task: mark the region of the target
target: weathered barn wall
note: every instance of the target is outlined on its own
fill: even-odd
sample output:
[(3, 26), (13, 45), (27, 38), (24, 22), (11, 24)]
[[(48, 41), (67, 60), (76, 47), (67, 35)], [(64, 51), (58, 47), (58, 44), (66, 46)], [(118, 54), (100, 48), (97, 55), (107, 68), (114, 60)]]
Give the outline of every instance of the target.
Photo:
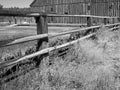
[(120, 0), (91, 0), (91, 14), (93, 15), (106, 16), (119, 16), (120, 10)]
[[(61, 14), (76, 14), (80, 15), (82, 14), (86, 15), (90, 14), (88, 15), (106, 16), (120, 16), (120, 0), (35, 0), (31, 5), (32, 8), (37, 9), (41, 11), (44, 11), (48, 13)], [(71, 17), (60, 17), (58, 18), (52, 17), (48, 19), (48, 22), (55, 23), (85, 23), (86, 21), (86, 19), (85, 18)]]

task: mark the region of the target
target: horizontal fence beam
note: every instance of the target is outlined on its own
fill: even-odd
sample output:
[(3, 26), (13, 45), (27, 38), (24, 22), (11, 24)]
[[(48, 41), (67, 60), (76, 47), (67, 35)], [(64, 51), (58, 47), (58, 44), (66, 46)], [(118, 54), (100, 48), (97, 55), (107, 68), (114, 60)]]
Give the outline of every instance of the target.
[(101, 25), (104, 27), (108, 27), (113, 26), (120, 25), (120, 23), (113, 23), (115, 24), (111, 24)]
[(0, 16), (11, 16), (16, 17), (14, 16), (19, 17), (35, 17), (42, 16), (46, 16), (46, 13), (41, 13), (43, 12), (37, 13), (30, 13), (18, 12), (0, 12)]
[(88, 15), (66, 15), (60, 14), (62, 15), (58, 14), (48, 14), (44, 12), (38, 12), (40, 13), (32, 12), (34, 13), (30, 12), (32, 13), (27, 12), (17, 11), (4, 11), (4, 10), (0, 12), (0, 16), (12, 16), (25, 17), (35, 17), (42, 16), (55, 17), (85, 17), (98, 18), (120, 18), (118, 17), (114, 17), (106, 16), (102, 16)]
[(94, 33), (89, 35), (88, 35), (77, 40), (75, 40), (71, 42), (69, 42), (65, 44), (54, 47), (47, 48), (42, 50), (29, 55), (23, 57), (17, 60), (11, 60), (0, 64), (0, 68), (6, 67), (17, 63), (27, 59), (29, 59), (37, 56), (40, 55), (51, 52), (51, 51), (59, 49), (73, 44), (78, 42), (79, 41), (83, 40), (92, 36), (96, 34)]
[(120, 27), (120, 26), (116, 27), (115, 27), (108, 30), (109, 31), (116, 30), (114, 29), (119, 29)]
[[(93, 33), (91, 34), (90, 34), (79, 39), (66, 43), (58, 46), (52, 47), (47, 48), (40, 51), (35, 52), (35, 53), (28, 55), (16, 60), (12, 60), (2, 63), (0, 63), (0, 68), (9, 67), (7, 66), (13, 65), (17, 63), (25, 60), (28, 59), (35, 57), (39, 55), (40, 55), (51, 52), (51, 51), (55, 50), (68, 46), (76, 43), (85, 39), (89, 38), (97, 33)], [(115, 27), (107, 30), (110, 31), (115, 29), (118, 29), (120, 27)]]
[[(71, 27), (74, 27), (87, 26), (87, 23), (82, 24), (78, 24), (74, 23), (73, 24), (67, 23), (48, 23), (48, 26), (58, 26), (62, 27), (60, 26), (65, 27), (69, 27), (67, 26)], [(13, 26), (11, 27), (17, 26), (21, 26), (25, 24), (16, 24)], [(36, 26), (36, 24), (27, 24), (30, 26)], [(8, 27), (10, 26), (6, 26), (6, 28)]]
[(62, 15), (58, 14), (47, 14), (48, 17), (84, 17), (88, 18), (86, 17), (97, 18), (104, 18), (102, 19), (107, 18), (109, 19), (110, 18), (120, 18), (118, 17), (114, 17), (104, 16), (100, 16), (88, 15), (64, 15), (60, 14)]
[[(87, 26), (87, 23), (86, 24), (76, 24), (77, 23), (69, 24), (69, 23), (48, 23), (48, 26), (72, 26), (72, 27), (78, 27), (78, 26), (80, 27), (80, 26)], [(115, 25), (120, 23), (108, 24), (105, 25), (106, 27), (111, 25), (112, 26), (112, 25)], [(29, 24), (30, 26), (36, 26), (36, 24)], [(19, 26), (23, 24), (16, 24), (15, 26)], [(106, 25), (108, 25), (106, 26)]]
[(42, 16), (46, 16), (46, 14), (44, 13), (30, 13), (32, 14), (27, 14), (28, 17), (37, 17)]
[(7, 45), (0, 45), (0, 47), (10, 46), (13, 45), (22, 43), (35, 40), (42, 39), (48, 37), (48, 34), (42, 34), (38, 35), (30, 36), (18, 39), (15, 40), (11, 42), (6, 44)]
[[(95, 29), (105, 26), (103, 27), (108, 27), (110, 25), (104, 25), (102, 26), (94, 26), (82, 29), (69, 31), (67, 32), (59, 33), (55, 35), (51, 36), (51, 38), (58, 36), (64, 35), (77, 32), (87, 30), (91, 29)], [(113, 29), (118, 28), (120, 27), (114, 27), (116, 28), (111, 28)], [(117, 23), (117, 25), (118, 25), (118, 24)], [(119, 25), (120, 25), (120, 24), (119, 23)], [(114, 26), (114, 25), (113, 24), (113, 26)], [(111, 30), (111, 29), (110, 28), (110, 30)]]
[(48, 23), (48, 26), (58, 26), (62, 27), (60, 26), (65, 27), (81, 27), (79, 26), (83, 27), (81, 26), (87, 26), (87, 23), (81, 24), (76, 24), (72, 23), (74, 24), (66, 23)]
[(32, 41), (45, 38), (47, 37), (52, 38), (58, 36), (69, 34), (81, 31), (83, 31), (91, 29), (96, 29), (102, 27), (107, 27), (111, 26), (120, 25), (120, 23), (115, 23), (117, 24), (112, 24), (102, 25), (94, 26), (83, 28), (80, 29), (80, 28), (71, 29), (71, 31), (63, 32), (64, 33), (59, 33), (54, 35), (48, 34), (43, 34), (31, 36), (26, 37), (18, 39), (15, 40), (9, 43), (2, 45), (0, 45), (0, 47), (10, 46), (13, 45), (23, 43), (30, 41)]

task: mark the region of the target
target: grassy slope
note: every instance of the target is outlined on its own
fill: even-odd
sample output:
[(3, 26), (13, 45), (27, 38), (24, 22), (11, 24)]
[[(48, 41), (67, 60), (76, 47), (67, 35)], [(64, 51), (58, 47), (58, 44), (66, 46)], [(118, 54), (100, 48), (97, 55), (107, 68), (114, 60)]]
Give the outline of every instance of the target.
[(90, 39), (79, 42), (76, 44), (74, 46), (65, 58), (54, 58), (53, 60), (53, 64), (49, 66), (48, 63), (49, 58), (44, 58), (44, 60), (42, 60), (40, 68), (32, 71), (2, 86), (1, 90), (119, 90), (120, 86), (119, 74), (120, 72), (120, 65), (119, 61), (120, 57), (120, 35), (119, 37), (120, 31), (114, 31), (114, 33), (109, 31), (109, 32), (105, 29), (102, 31), (101, 29), (97, 34), (98, 39), (96, 40), (90, 40)]
[[(37, 42), (35, 41), (31, 41), (33, 42), (29, 42), (16, 45), (4, 47), (0, 48), (0, 63), (11, 59), (12, 58), (13, 59), (22, 57), (23, 56), (26, 54), (26, 51), (34, 48), (35, 50)], [(13, 57), (14, 57), (15, 58), (13, 58)]]
[[(36, 35), (37, 34), (36, 27), (34, 26), (16, 26), (14, 27), (5, 27), (7, 28), (3, 27), (0, 27), (0, 41), (11, 39), (16, 39), (17, 38), (24, 37), (32, 35)], [(68, 32), (71, 28), (72, 29), (77, 27), (49, 27), (48, 30), (49, 28), (48, 32), (51, 34), (54, 34), (67, 31), (68, 29)]]

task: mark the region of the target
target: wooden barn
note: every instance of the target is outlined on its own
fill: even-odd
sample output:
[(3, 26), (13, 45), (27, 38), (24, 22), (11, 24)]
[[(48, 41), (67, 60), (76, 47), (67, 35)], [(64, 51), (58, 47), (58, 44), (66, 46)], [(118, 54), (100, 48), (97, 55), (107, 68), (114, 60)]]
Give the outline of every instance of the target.
[[(30, 5), (32, 9), (41, 11), (54, 14), (76, 14), (81, 15), (81, 14), (85, 15), (89, 15), (106, 16), (120, 16), (120, 0), (34, 0), (32, 4)], [(55, 23), (85, 23), (86, 21), (86, 19), (85, 18), (71, 17), (62, 17), (56, 18), (52, 17), (48, 19), (48, 22)]]
[(120, 0), (91, 0), (91, 14), (93, 15), (106, 16), (120, 16)]

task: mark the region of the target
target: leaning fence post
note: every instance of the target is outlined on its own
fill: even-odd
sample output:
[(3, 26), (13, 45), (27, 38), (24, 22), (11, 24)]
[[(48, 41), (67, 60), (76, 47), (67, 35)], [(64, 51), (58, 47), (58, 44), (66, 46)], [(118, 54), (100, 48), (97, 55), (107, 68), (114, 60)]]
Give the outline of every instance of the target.
[(107, 23), (107, 18), (104, 18), (104, 25), (108, 24)]
[[(48, 33), (48, 29), (47, 20), (47, 15), (41, 15), (35, 18), (36, 19), (37, 29), (37, 34), (43, 34)], [(36, 51), (38, 51), (48, 47), (49, 43), (48, 42), (48, 37), (41, 39), (37, 41), (37, 44)], [(47, 56), (46, 55), (49, 56), (48, 54), (44, 54), (44, 55), (40, 55), (40, 56), (34, 58), (34, 59), (36, 62), (36, 67), (40, 67), (39, 66), (43, 58)], [(47, 60), (46, 58), (45, 60)]]
[(120, 17), (116, 18), (118, 19), (118, 22), (120, 22)]
[(15, 16), (14, 19), (14, 23), (17, 24), (17, 20)]
[(92, 26), (91, 17), (87, 17), (87, 27), (88, 27)]
[[(41, 15), (37, 17), (36, 16), (37, 29), (37, 34), (43, 34), (48, 33), (48, 29), (47, 20), (47, 16), (45, 15)], [(40, 49), (46, 48), (48, 45), (48, 38), (49, 37), (38, 40), (37, 44), (37, 48), (36, 48), (38, 52)]]
[[(92, 25), (91, 17), (87, 17), (87, 27), (93, 26)], [(88, 31), (87, 29), (84, 35), (86, 35), (90, 33), (93, 29), (89, 29)]]
[(112, 17), (113, 25), (115, 23), (115, 19), (113, 18)]

